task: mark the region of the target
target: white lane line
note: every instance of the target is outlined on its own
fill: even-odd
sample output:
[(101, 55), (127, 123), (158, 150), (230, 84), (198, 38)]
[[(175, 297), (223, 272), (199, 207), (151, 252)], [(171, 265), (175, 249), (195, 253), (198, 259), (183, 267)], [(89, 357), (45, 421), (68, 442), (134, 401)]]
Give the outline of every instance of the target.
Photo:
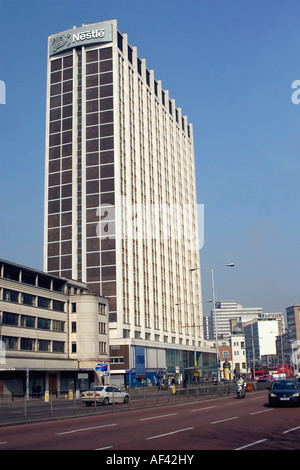
[(250, 413), (250, 415), (254, 415), (266, 412), (272, 411), (274, 409), (272, 408), (268, 409), (255, 412)]
[(268, 440), (266, 439), (261, 439), (263, 440), (256, 441), (252, 443), (246, 445), (235, 449), (236, 450), (242, 450), (242, 449), (250, 447), (263, 442)]
[(100, 448), (96, 449), (93, 450), (104, 450), (109, 449), (114, 447), (112, 446), (107, 446), (105, 447)]
[(171, 413), (173, 414), (157, 415), (159, 416), (150, 417), (139, 419), (139, 421), (144, 421), (148, 420), (157, 419), (165, 417), (174, 416), (178, 414), (179, 413)]
[(78, 429), (73, 430), (69, 431), (62, 432), (60, 433), (55, 434), (57, 435), (62, 435), (74, 433), (79, 432), (89, 431), (92, 430), (104, 428), (118, 425), (115, 423), (113, 424), (103, 425), (94, 427)]
[(229, 418), (228, 418), (212, 422), (211, 423), (211, 424), (215, 424), (231, 420), (237, 419), (239, 417), (237, 416)]
[(288, 430), (282, 432), (282, 434), (286, 434), (290, 432), (292, 432), (296, 430), (300, 429), (300, 426), (297, 427), (293, 428), (292, 428)]
[(7, 442), (3, 441), (5, 442), (0, 442), (0, 445), (7, 444)]
[(190, 412), (193, 412), (205, 410), (215, 408), (218, 406), (210, 406), (208, 407), (200, 408), (198, 409), (190, 410)]
[(158, 438), (174, 434), (181, 432), (182, 432), (194, 429), (194, 427), (190, 427), (188, 428), (180, 429), (175, 431), (159, 435), (153, 436), (146, 438), (146, 440), (149, 440)]

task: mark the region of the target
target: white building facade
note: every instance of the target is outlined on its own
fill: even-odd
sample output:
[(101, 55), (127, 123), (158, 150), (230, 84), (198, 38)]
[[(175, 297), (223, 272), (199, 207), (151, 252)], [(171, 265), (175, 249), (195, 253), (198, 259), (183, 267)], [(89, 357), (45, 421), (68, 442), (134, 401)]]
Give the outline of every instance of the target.
[(97, 363), (106, 364), (109, 372), (108, 304), (108, 299), (88, 293), (85, 283), (75, 282), (0, 259), (0, 342), (1, 346), (0, 365), (0, 393), (22, 394), (27, 381), (27, 392), (31, 395), (38, 385), (42, 392), (60, 393), (88, 388), (91, 384), (101, 382), (101, 378), (93, 371)]
[(245, 323), (243, 326), (245, 337), (247, 360), (248, 367), (252, 367), (256, 364), (262, 364), (262, 356), (276, 356), (276, 336), (278, 336), (279, 328), (279, 324), (278, 320), (268, 318), (270, 319), (258, 319)]
[[(284, 318), (282, 313), (264, 313), (262, 308), (258, 307), (244, 307), (237, 302), (239, 301), (218, 301), (215, 308), (218, 334), (219, 338), (229, 338), (232, 332), (233, 326), (237, 323), (243, 323), (258, 319), (274, 320), (278, 321), (278, 326), (280, 334), (284, 331)], [(206, 316), (205, 323), (205, 334), (208, 339), (215, 339), (215, 318), (212, 310), (211, 314)]]
[(241, 328), (237, 325), (234, 330), (230, 338), (232, 351), (232, 376), (236, 378), (247, 373), (246, 349), (245, 336)]

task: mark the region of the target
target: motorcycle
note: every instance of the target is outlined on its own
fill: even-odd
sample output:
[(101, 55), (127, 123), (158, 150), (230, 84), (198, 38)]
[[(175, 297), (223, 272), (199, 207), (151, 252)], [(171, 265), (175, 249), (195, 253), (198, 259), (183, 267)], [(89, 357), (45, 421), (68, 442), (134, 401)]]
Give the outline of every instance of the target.
[(243, 398), (245, 397), (246, 393), (246, 387), (244, 383), (244, 385), (240, 383), (237, 383), (236, 390), (237, 397), (238, 399)]

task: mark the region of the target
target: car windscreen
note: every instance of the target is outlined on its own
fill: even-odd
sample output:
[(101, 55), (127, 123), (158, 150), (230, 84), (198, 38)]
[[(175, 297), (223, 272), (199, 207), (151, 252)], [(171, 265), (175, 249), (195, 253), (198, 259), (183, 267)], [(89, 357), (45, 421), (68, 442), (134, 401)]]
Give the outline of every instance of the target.
[(98, 386), (93, 387), (91, 389), (92, 391), (96, 390), (97, 391), (102, 391), (104, 387)]
[(272, 389), (275, 390), (283, 390), (295, 389), (297, 388), (295, 383), (293, 382), (283, 382), (277, 381), (279, 382), (274, 382)]

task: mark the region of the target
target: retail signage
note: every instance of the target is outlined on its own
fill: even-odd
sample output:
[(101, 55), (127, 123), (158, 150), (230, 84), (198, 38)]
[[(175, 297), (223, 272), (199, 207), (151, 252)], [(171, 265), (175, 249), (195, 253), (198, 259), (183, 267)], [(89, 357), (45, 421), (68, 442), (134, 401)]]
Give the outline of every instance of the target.
[(54, 35), (49, 38), (49, 56), (55, 55), (77, 46), (82, 46), (105, 42), (112, 42), (112, 24), (108, 23), (97, 23), (92, 25), (83, 26), (80, 28), (76, 28)]
[(145, 362), (145, 348), (142, 346), (135, 346), (135, 360), (136, 374), (137, 378), (144, 378), (145, 376), (146, 371)]

